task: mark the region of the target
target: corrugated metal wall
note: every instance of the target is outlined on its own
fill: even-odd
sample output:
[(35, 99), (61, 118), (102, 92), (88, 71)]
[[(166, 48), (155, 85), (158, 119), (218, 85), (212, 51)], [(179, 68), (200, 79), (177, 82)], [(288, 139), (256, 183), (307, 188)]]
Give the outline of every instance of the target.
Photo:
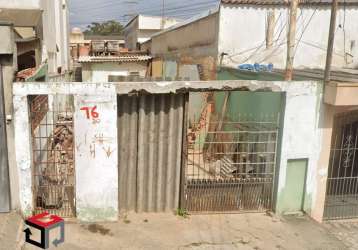
[(159, 95), (120, 96), (118, 100), (118, 120), (119, 152), (119, 205), (120, 211), (155, 212), (171, 211), (177, 208), (179, 204), (182, 148), (185, 94), (161, 94)]
[(136, 210), (136, 205), (137, 189), (136, 185), (137, 179), (137, 155), (138, 135), (137, 137), (138, 129), (138, 99), (136, 96), (132, 97), (126, 96), (120, 96), (118, 100), (118, 151), (119, 155), (118, 159), (119, 165), (119, 207), (120, 211), (131, 211)]
[(10, 208), (10, 186), (9, 177), (8, 160), (7, 141), (6, 128), (5, 105), (3, 84), (2, 77), (2, 68), (0, 64), (0, 212), (9, 212)]

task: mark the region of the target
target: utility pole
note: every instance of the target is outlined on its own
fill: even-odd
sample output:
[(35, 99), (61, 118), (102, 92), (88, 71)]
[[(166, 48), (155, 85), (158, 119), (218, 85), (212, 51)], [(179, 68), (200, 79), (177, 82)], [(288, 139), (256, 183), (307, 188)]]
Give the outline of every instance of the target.
[(161, 26), (161, 30), (163, 30), (165, 25), (164, 16), (165, 18), (165, 0), (162, 0), (162, 15)]
[(332, 61), (334, 45), (335, 31), (336, 24), (336, 20), (338, 5), (338, 0), (334, 0), (332, 1), (331, 14), (329, 32), (328, 43), (326, 59), (326, 63), (324, 77), (324, 85), (330, 81), (330, 77)]
[(134, 10), (134, 6), (138, 4), (138, 1), (136, 0), (127, 0), (129, 1), (124, 1), (123, 4), (127, 5), (128, 10), (128, 14), (124, 15), (125, 19), (126, 18), (128, 17), (128, 21), (129, 21), (134, 17), (137, 15), (137, 11)]
[(290, 81), (292, 80), (293, 70), (293, 66), (295, 49), (296, 29), (297, 7), (298, 9), (298, 0), (291, 0), (290, 5), (290, 14), (289, 29), (287, 37), (287, 53), (286, 68), (285, 79), (286, 81)]

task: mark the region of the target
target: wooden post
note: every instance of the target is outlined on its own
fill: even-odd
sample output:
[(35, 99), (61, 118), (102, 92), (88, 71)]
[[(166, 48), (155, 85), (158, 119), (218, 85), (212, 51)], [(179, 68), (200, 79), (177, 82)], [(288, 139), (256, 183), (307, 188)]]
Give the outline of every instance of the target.
[(275, 24), (275, 14), (274, 10), (268, 12), (267, 21), (266, 39), (266, 48), (268, 49), (272, 48), (274, 36)]
[(162, 0), (162, 15), (161, 26), (161, 30), (164, 30), (165, 24), (164, 15), (165, 17), (165, 0)]
[(330, 77), (333, 53), (334, 44), (335, 32), (336, 23), (336, 19), (338, 4), (338, 0), (333, 0), (332, 2), (331, 13), (330, 26), (329, 30), (328, 45), (327, 49), (326, 62), (324, 78), (324, 84), (328, 83), (330, 81)]
[(298, 0), (291, 0), (290, 7), (290, 16), (289, 29), (287, 39), (287, 55), (285, 81), (290, 81), (292, 80), (293, 70), (293, 65), (295, 49), (296, 28), (297, 9), (298, 5)]

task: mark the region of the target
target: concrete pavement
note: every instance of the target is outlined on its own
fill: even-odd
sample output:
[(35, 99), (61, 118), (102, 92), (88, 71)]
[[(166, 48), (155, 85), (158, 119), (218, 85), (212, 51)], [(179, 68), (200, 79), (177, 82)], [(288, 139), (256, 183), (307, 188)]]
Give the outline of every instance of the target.
[(22, 224), (22, 219), (16, 212), (13, 212), (9, 213), (0, 213), (0, 248), (1, 250), (5, 250), (20, 249), (21, 247), (22, 241), (21, 237), (22, 233), (21, 234)]
[[(57, 249), (153, 249), (241, 249), (245, 250), (274, 249), (287, 249), (294, 250), (309, 249), (336, 250), (347, 249), (345, 245), (331, 234), (321, 225), (305, 217), (292, 217), (277, 218), (262, 214), (227, 214), (205, 215), (193, 215), (186, 219), (169, 214), (130, 214), (121, 218), (120, 222), (114, 223), (83, 224), (66, 222), (66, 238), (64, 244), (59, 245)], [(25, 243), (23, 249), (38, 249)], [(56, 249), (53, 245), (50, 249)]]

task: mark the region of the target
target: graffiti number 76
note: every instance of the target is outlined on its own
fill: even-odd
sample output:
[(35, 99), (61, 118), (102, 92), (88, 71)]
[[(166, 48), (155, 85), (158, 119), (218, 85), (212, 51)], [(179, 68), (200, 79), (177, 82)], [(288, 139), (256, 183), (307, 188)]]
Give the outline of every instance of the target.
[(94, 119), (99, 117), (99, 115), (97, 111), (96, 113), (97, 106), (93, 106), (95, 107), (84, 107), (79, 110), (87, 112), (86, 113), (86, 115), (87, 119), (91, 119), (91, 118), (93, 119), (94, 117)]

